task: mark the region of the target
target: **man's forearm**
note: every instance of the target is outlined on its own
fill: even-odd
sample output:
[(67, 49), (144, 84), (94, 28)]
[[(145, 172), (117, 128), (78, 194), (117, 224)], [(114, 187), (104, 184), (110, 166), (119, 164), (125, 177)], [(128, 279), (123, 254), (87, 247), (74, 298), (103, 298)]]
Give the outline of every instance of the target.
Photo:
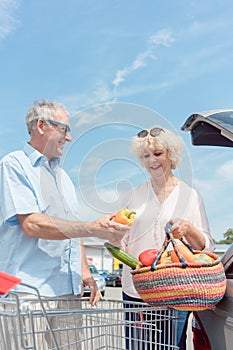
[(82, 237), (86, 237), (91, 236), (91, 230), (89, 223), (85, 223), (66, 220), (61, 219), (49, 216), (45, 214), (35, 213), (25, 215), (19, 215), (17, 216), (25, 235), (31, 238), (36, 238), (56, 240), (62, 240), (72, 238)]
[(65, 220), (49, 216), (45, 214), (37, 213), (31, 213), (33, 214), (21, 215), (17, 215), (20, 224), (26, 236), (30, 238), (36, 238), (56, 240), (61, 240), (73, 238), (92, 237), (97, 237), (111, 242), (115, 245), (119, 244), (125, 233), (129, 228), (127, 225), (123, 225), (115, 222), (111, 219), (111, 215), (107, 215), (93, 222), (80, 222)]

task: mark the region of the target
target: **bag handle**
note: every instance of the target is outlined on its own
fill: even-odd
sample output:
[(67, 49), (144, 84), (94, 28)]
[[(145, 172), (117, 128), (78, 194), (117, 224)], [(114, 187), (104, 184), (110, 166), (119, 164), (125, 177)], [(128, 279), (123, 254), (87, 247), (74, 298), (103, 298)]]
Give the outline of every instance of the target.
[[(153, 271), (155, 270), (162, 255), (167, 248), (170, 242), (171, 242), (174, 250), (179, 259), (180, 263), (181, 263), (183, 268), (187, 267), (189, 265), (188, 264), (184, 258), (179, 252), (177, 248), (177, 243), (174, 239), (172, 235), (171, 226), (172, 226), (170, 222), (168, 222), (165, 227), (166, 237), (162, 247), (160, 251), (157, 255), (155, 260), (154, 261), (151, 266), (151, 271)], [(194, 251), (193, 247), (182, 239), (181, 238), (181, 242), (194, 254)]]

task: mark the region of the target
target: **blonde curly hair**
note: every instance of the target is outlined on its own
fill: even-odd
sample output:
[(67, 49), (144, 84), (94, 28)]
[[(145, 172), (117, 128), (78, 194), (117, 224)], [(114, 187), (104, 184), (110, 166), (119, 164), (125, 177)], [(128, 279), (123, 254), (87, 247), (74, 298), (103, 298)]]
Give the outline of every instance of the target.
[[(156, 147), (160, 147), (162, 150), (166, 149), (168, 153), (168, 156), (171, 162), (172, 169), (176, 169), (180, 161), (184, 145), (182, 138), (170, 130), (158, 127), (154, 128), (145, 130), (143, 134), (148, 134), (142, 137), (136, 136), (132, 138), (132, 143), (131, 148), (132, 152), (136, 155), (140, 162), (142, 163), (144, 150), (149, 148), (152, 151), (154, 151)], [(155, 136), (151, 136), (150, 132), (155, 129), (159, 130)]]

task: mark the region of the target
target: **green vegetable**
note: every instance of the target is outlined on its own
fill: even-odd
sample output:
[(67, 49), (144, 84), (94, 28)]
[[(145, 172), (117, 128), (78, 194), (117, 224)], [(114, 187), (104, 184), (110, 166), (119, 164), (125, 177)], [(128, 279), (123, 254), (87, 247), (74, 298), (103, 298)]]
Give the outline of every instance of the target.
[(107, 242), (104, 245), (112, 255), (123, 263), (127, 265), (133, 269), (136, 269), (137, 265), (141, 265), (140, 261), (138, 259), (131, 255), (127, 253), (123, 250), (118, 247), (114, 246), (111, 244)]

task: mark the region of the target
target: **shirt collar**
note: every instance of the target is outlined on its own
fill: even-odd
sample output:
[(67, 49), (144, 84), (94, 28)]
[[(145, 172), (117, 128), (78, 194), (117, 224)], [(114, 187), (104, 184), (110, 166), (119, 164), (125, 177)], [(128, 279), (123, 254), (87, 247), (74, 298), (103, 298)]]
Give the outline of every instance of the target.
[[(44, 163), (48, 163), (48, 161), (46, 157), (41, 153), (33, 147), (28, 143), (26, 143), (24, 147), (24, 151), (30, 160), (32, 165), (35, 166), (36, 166), (40, 165)], [(50, 162), (50, 166), (53, 170), (54, 169), (58, 166), (60, 162), (60, 158), (52, 158)]]

